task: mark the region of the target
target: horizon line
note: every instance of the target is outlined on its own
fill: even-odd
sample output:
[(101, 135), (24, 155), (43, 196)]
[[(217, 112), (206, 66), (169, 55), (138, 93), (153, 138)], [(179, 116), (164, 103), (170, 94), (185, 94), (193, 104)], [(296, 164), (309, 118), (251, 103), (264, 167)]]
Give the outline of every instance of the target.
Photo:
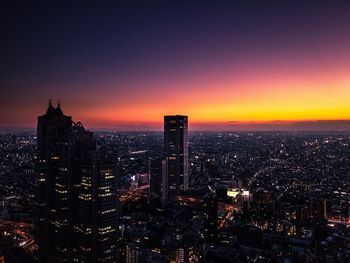
[[(298, 120), (294, 121), (286, 120), (262, 121), (239, 121), (199, 122), (195, 121), (189, 123), (189, 131), (214, 132), (256, 132), (264, 131), (279, 132), (299, 132), (311, 131), (315, 132), (344, 131), (350, 131), (350, 119), (344, 119), (340, 120)], [(135, 122), (127, 123), (123, 122), (118, 125), (108, 127), (104, 127), (101, 125), (89, 125), (85, 122), (82, 123), (88, 129), (98, 131), (104, 131), (135, 132), (156, 132), (164, 130), (162, 126), (163, 122), (145, 122), (139, 123)], [(0, 130), (4, 131), (19, 130), (25, 131), (26, 130), (32, 130), (36, 129), (36, 125), (20, 126), (6, 125), (8, 126), (0, 126)]]

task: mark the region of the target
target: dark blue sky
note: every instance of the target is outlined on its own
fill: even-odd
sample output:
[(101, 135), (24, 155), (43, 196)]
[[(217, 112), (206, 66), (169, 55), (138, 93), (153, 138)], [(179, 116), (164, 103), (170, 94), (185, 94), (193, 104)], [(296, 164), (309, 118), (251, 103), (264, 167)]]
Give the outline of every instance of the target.
[[(165, 96), (173, 92), (181, 93), (194, 83), (203, 86), (203, 92), (210, 92), (218, 82), (225, 80), (229, 83), (234, 76), (264, 74), (265, 68), (281, 68), (284, 75), (287, 70), (302, 70), (315, 67), (313, 63), (325, 65), (330, 62), (333, 68), (338, 65), (344, 70), (349, 66), (344, 61), (332, 60), (332, 56), (347, 58), (349, 53), (350, 35), (350, 2), (344, 1), (132, 1), (4, 1), (1, 10), (2, 29), (1, 54), (1, 112), (0, 120), (7, 125), (13, 125), (18, 120), (19, 125), (31, 125), (33, 120), (24, 116), (28, 109), (22, 105), (25, 100), (34, 116), (42, 107), (41, 103), (46, 101), (48, 97), (59, 98), (67, 103), (68, 109), (84, 118), (97, 122), (98, 117), (91, 117), (87, 107), (103, 105), (103, 99), (97, 95), (103, 94), (117, 121), (125, 118), (119, 116), (107, 94), (115, 96), (114, 103), (126, 108), (134, 98), (136, 104), (142, 104), (142, 99), (148, 100), (148, 96), (132, 97), (136, 94), (148, 94), (154, 92), (151, 86), (156, 87)], [(167, 108), (159, 105), (160, 111), (176, 110), (176, 106)], [(232, 84), (229, 92), (240, 89)], [(74, 105), (79, 105), (83, 113), (79, 113)], [(155, 120), (153, 114), (144, 121)], [(207, 121), (198, 115), (198, 121)], [(164, 83), (172, 83), (168, 88)]]

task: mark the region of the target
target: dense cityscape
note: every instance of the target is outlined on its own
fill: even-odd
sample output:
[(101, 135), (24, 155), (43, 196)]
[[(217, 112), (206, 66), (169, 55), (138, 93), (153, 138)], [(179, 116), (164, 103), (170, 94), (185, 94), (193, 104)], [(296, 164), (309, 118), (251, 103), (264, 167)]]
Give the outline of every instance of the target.
[(0, 250), (0, 262), (233, 262), (350, 262), (350, 134), (346, 132), (188, 132), (188, 117), (178, 115), (164, 117), (164, 132), (147, 132), (87, 131), (81, 123), (75, 123), (71, 117), (64, 115), (59, 104), (56, 108), (50, 103), (48, 109), (39, 119), (37, 131), (2, 132), (0, 138)]
[(350, 1), (260, 0), (135, 0), (131, 1), (61, 0), (39, 1), (3, 0), (0, 5), (1, 28), (0, 59), (0, 263), (350, 263)]

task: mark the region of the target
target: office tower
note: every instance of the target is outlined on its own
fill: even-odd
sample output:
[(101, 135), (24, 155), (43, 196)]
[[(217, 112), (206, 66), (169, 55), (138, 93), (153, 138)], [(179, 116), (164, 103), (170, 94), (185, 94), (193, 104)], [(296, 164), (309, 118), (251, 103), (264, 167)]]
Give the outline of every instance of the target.
[(91, 262), (117, 262), (117, 233), (118, 229), (117, 214), (117, 190), (116, 171), (117, 165), (116, 160), (109, 150), (108, 147), (99, 142), (96, 142), (96, 147), (90, 159), (83, 163), (81, 167), (81, 188), (79, 192), (79, 222), (78, 227), (79, 233), (78, 262), (90, 263)]
[(65, 116), (60, 108), (59, 104), (57, 108), (52, 107), (51, 100), (45, 115), (38, 117), (37, 138), (37, 143), (38, 163), (37, 167), (38, 179), (38, 189), (37, 200), (38, 216), (36, 226), (36, 243), (38, 251), (38, 258), (39, 262), (68, 262), (69, 255), (72, 251), (72, 247), (70, 241), (74, 238), (68, 239), (67, 236), (73, 237), (72, 227), (69, 224), (72, 211), (68, 205), (72, 200), (72, 196), (69, 196), (68, 190), (71, 186), (69, 181), (70, 177), (68, 173), (69, 151), (69, 145), (72, 126), (72, 120), (70, 116)]
[(168, 202), (168, 160), (166, 159), (162, 161), (162, 194), (161, 199), (162, 207), (164, 208), (167, 206)]
[(151, 262), (149, 261), (144, 259), (146, 259), (146, 255), (144, 251), (134, 243), (128, 243), (126, 246), (126, 255), (125, 262), (128, 263), (134, 263)]
[(55, 109), (50, 102), (46, 114), (38, 117), (38, 142), (37, 149), (38, 153), (37, 166), (38, 182), (37, 205), (37, 217), (35, 226), (36, 258), (39, 262), (45, 263), (68, 262), (116, 262), (117, 227), (117, 203), (116, 162), (107, 147), (94, 139), (93, 133), (86, 131), (80, 122), (74, 123), (71, 117), (64, 115), (59, 104)]
[(206, 240), (214, 244), (217, 240), (218, 234), (218, 203), (216, 197), (213, 193), (208, 193), (203, 199), (203, 204), (204, 226), (204, 236)]
[(311, 212), (311, 217), (315, 220), (324, 220), (328, 219), (327, 213), (328, 215), (327, 206), (327, 201), (323, 199), (317, 198), (311, 200), (310, 208)]
[(169, 196), (178, 195), (187, 190), (188, 190), (189, 185), (188, 148), (188, 116), (175, 115), (173, 116), (164, 116), (164, 130), (165, 150), (165, 154), (167, 162), (167, 188)]
[(182, 263), (199, 262), (199, 259), (198, 254), (196, 250), (196, 246), (198, 241), (198, 235), (197, 237), (196, 232), (191, 229), (188, 230), (184, 231), (182, 237), (181, 241), (180, 241), (176, 250), (176, 262)]
[(162, 194), (162, 160), (160, 159), (150, 159), (149, 162), (149, 182), (150, 192), (160, 198)]

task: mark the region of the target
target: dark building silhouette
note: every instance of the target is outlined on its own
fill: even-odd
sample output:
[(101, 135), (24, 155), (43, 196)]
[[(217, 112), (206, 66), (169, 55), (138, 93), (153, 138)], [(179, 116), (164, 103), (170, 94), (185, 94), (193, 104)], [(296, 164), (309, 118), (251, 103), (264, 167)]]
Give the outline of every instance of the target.
[(167, 191), (169, 196), (179, 195), (181, 193), (188, 190), (189, 186), (188, 147), (188, 116), (175, 115), (173, 116), (164, 116), (164, 131), (165, 149), (165, 153), (167, 164), (167, 187), (163, 187)]
[(211, 193), (210, 193), (203, 197), (203, 204), (204, 226), (204, 238), (208, 241), (212, 243), (218, 242), (217, 241), (218, 235), (218, 204), (217, 199), (215, 195)]
[[(52, 106), (50, 101), (46, 114), (38, 117), (38, 123), (37, 132), (38, 140), (37, 144), (38, 162), (38, 209), (37, 230), (36, 243), (38, 247), (38, 256), (39, 262), (56, 262), (68, 260), (68, 254), (72, 254), (72, 248), (71, 243), (75, 239), (71, 225), (69, 223), (74, 216), (74, 211), (68, 205), (72, 200), (72, 195), (68, 195), (68, 191), (72, 186), (69, 180), (68, 170), (69, 146), (72, 127), (72, 120), (70, 116), (65, 116), (58, 105), (57, 109)], [(71, 237), (69, 243), (67, 236)]]
[(162, 194), (162, 160), (160, 159), (150, 159), (149, 162), (149, 170), (150, 180), (149, 178), (150, 184), (150, 192), (154, 194), (160, 198)]
[(79, 239), (78, 254), (79, 262), (116, 262), (117, 250), (117, 232), (118, 228), (117, 221), (117, 205), (116, 169), (117, 165), (114, 157), (103, 144), (96, 142), (96, 148), (88, 161), (83, 163), (81, 167), (81, 185), (78, 198), (79, 221), (78, 225), (79, 235)]
[(38, 155), (37, 163), (38, 183), (36, 231), (35, 235), (36, 243), (36, 259), (40, 262), (46, 263), (55, 262), (116, 262), (117, 224), (117, 189), (116, 162), (107, 147), (100, 142), (95, 140), (92, 132), (86, 131), (80, 122), (74, 123), (71, 117), (63, 114), (59, 104), (57, 108), (52, 107), (51, 100), (45, 115), (38, 117), (38, 125), (37, 129), (38, 141), (37, 149)]
[(167, 206), (168, 202), (168, 160), (166, 159), (162, 161), (162, 194), (161, 199), (162, 207), (164, 208)]
[(16, 135), (12, 135), (11, 138), (11, 140), (12, 144), (16, 144), (17, 140), (17, 139)]

